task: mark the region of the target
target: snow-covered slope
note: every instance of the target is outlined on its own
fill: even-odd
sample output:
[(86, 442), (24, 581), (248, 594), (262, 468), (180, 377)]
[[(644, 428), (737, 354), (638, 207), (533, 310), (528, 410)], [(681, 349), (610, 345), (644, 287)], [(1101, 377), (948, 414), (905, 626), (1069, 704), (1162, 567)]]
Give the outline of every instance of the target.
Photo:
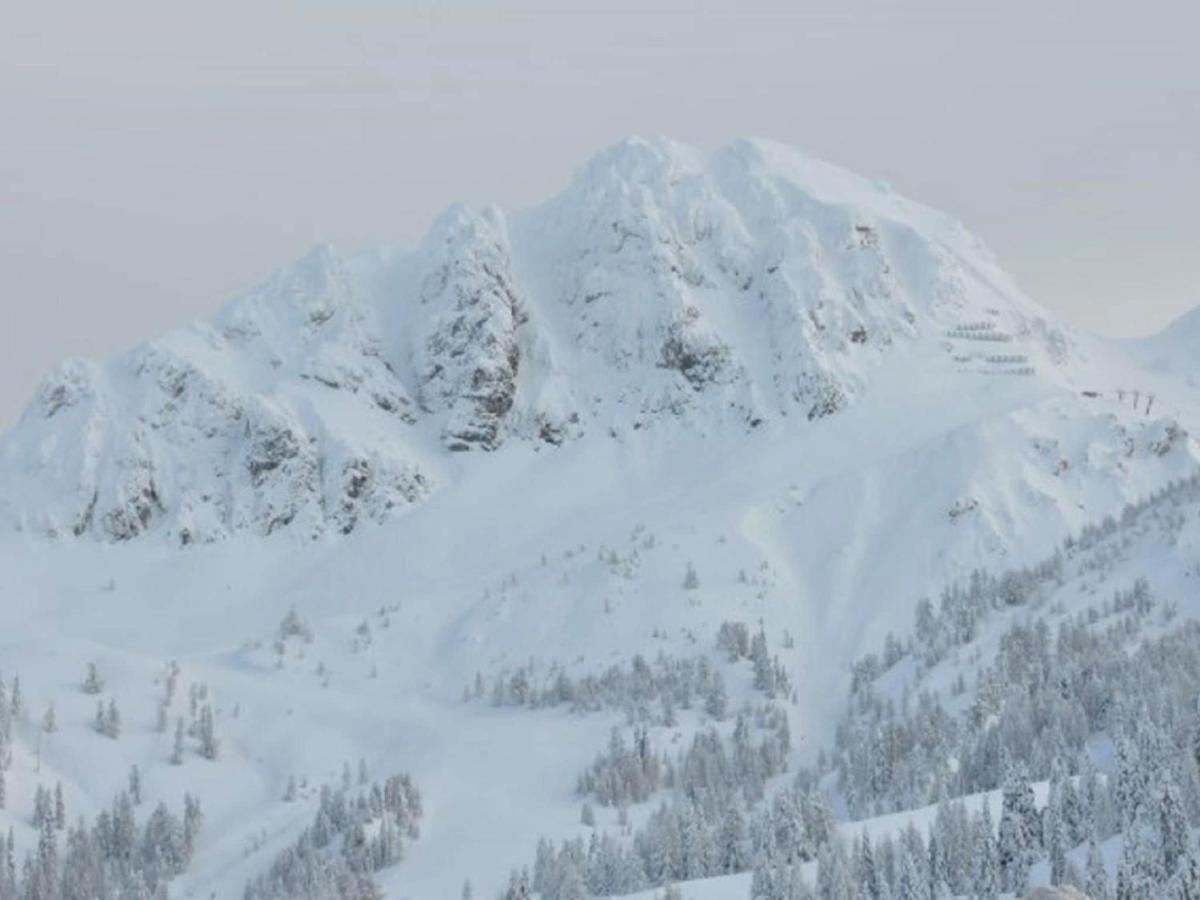
[(1191, 388), (1196, 388), (1200, 381), (1200, 309), (1193, 309), (1171, 323), (1158, 334), (1146, 339), (1129, 342), (1130, 354), (1147, 369), (1181, 379)]
[[(20, 674), (30, 712), (18, 726), (6, 813), (22, 848), (37, 844), (28, 814), (35, 786), (62, 780), (71, 812), (98, 813), (139, 764), (148, 797), (176, 803), (185, 789), (201, 795), (208, 820), (179, 895), (236, 897), (313, 818), (318, 787), (363, 756), (373, 778), (407, 770), (424, 793), (425, 817), (403, 863), (380, 876), (392, 897), (456, 897), (468, 876), (486, 897), (531, 856), (537, 837), (584, 835), (574, 785), (622, 715), (498, 709), (460, 698), (464, 685), (525, 669), (583, 677), (642, 656), (703, 657), (728, 676), (731, 704), (761, 700), (744, 672), (721, 661), (711, 641), (723, 621), (761, 622), (792, 678), (792, 763), (811, 759), (830, 742), (847, 697), (850, 662), (909, 628), (916, 602), (980, 567), (995, 571), (1042, 558), (1065, 536), (1196, 470), (1200, 403), (1186, 373), (1137, 348), (1074, 333), (1026, 298), (963, 227), (874, 183), (768, 142), (741, 141), (707, 156), (668, 141), (629, 140), (590, 160), (561, 195), (529, 211), (450, 209), (415, 251), (385, 250), (345, 259), (322, 247), (233, 302), (213, 322), (184, 328), (104, 364), (67, 362), (45, 381), (19, 423), (0, 443), (0, 675)], [(224, 743), (218, 761), (191, 752), (174, 767), (171, 729), (157, 728), (165, 665), (177, 659), (182, 686), (203, 685)], [(86, 662), (98, 662), (126, 725), (115, 742), (93, 730), (94, 699), (78, 691)], [(707, 724), (699, 708), (659, 736), (673, 745)], [(1175, 329), (1160, 341), (1185, 363), (1189, 333)], [(292, 608), (309, 623), (310, 642), (280, 626)], [(42, 733), (37, 719), (55, 702), (57, 730)], [(169, 717), (196, 715), (179, 699), (167, 702)], [(287, 805), (289, 774), (306, 783)], [(615, 810), (600, 811), (601, 826), (616, 828)]]

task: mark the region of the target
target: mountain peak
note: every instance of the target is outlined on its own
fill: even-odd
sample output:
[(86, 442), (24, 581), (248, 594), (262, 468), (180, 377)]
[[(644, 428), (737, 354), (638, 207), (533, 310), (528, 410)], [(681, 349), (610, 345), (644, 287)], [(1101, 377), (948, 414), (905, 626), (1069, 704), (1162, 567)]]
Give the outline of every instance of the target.
[(580, 169), (578, 179), (586, 183), (616, 181), (652, 187), (687, 174), (698, 172), (703, 168), (703, 157), (698, 151), (687, 145), (665, 137), (651, 137), (629, 136), (598, 152)]
[(183, 329), (100, 366), (72, 362), (54, 373), (17, 429), (0, 439), (0, 480), (7, 489), (10, 522), (41, 532), (124, 539), (158, 529), (182, 542), (217, 539), (243, 529), (266, 534), (285, 527), (304, 536), (347, 530), (415, 503), (438, 486), (445, 451), (493, 451), (510, 444), (540, 451), (580, 438), (637, 442), (650, 432), (741, 436), (769, 422), (796, 429), (835, 415), (865, 395), (880, 372), (915, 354), (953, 383), (956, 371), (1054, 379), (1064, 360), (1064, 333), (1016, 289), (978, 244), (952, 219), (906, 200), (880, 185), (771, 141), (739, 139), (709, 154), (667, 139), (634, 137), (597, 153), (560, 197), (509, 217), (496, 207), (447, 209), (415, 252), (346, 258), (322, 244), (235, 300), (209, 325)]

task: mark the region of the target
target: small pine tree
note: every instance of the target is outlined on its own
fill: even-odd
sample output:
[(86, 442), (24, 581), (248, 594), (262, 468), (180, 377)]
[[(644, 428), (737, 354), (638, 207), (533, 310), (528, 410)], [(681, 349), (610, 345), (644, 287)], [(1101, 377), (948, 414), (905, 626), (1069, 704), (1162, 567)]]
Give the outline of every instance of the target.
[(1148, 824), (1140, 818), (1125, 832), (1117, 877), (1116, 900), (1141, 900), (1155, 895), (1156, 889), (1163, 881), (1161, 865), (1161, 850), (1157, 845), (1157, 835)]
[(57, 727), (55, 706), (52, 700), (48, 706), (43, 716), (42, 725), (42, 730), (46, 733), (53, 733), (57, 731)]
[(115, 739), (119, 737), (122, 729), (121, 717), (114, 700), (110, 699), (107, 709), (106, 718), (106, 728), (105, 733), (111, 738)]
[(99, 676), (97, 667), (94, 662), (89, 662), (87, 666), (87, 670), (83, 686), (83, 691), (88, 694), (93, 695), (97, 695), (103, 690), (104, 684), (103, 680)]
[(54, 817), (55, 829), (61, 831), (65, 829), (66, 825), (66, 815), (65, 804), (61, 781), (56, 783), (54, 798), (55, 810)]
[(897, 900), (929, 900), (929, 886), (927, 881), (921, 873), (919, 865), (912, 852), (909, 848), (905, 847), (901, 849), (901, 864)]
[(728, 716), (728, 701), (723, 677), (718, 673), (714, 673), (709, 691), (705, 701), (705, 711), (709, 716), (718, 721), (722, 721)]
[(170, 759), (171, 764), (176, 765), (182, 765), (184, 760), (184, 726), (182, 717), (178, 717), (177, 719), (174, 737), (173, 750)]
[(699, 589), (700, 585), (697, 573), (692, 563), (688, 561), (683, 582), (683, 588), (690, 591)]
[(198, 734), (200, 754), (206, 759), (215, 760), (219, 757), (220, 749), (220, 743), (215, 734), (212, 706), (205, 703), (200, 712)]
[(992, 836), (992, 819), (988, 805), (985, 802), (982, 814), (975, 824), (975, 836), (974, 861), (976, 868), (973, 894), (981, 900), (996, 900), (999, 894), (999, 876), (995, 842)]
[(140, 772), (139, 768), (136, 764), (131, 767), (129, 774), (129, 794), (134, 805), (139, 805), (142, 801), (142, 789)]
[(1186, 856), (1189, 844), (1187, 816), (1178, 790), (1173, 781), (1168, 780), (1162, 787), (1159, 808), (1159, 831), (1162, 853), (1163, 872), (1168, 877), (1173, 874)]

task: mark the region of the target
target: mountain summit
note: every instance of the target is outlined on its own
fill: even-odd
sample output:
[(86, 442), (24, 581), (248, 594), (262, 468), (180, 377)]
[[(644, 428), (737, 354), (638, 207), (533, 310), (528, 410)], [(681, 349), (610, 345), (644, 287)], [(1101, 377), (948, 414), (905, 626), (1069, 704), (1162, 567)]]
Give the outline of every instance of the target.
[(955, 375), (968, 372), (1061, 386), (1078, 380), (1070, 332), (1021, 294), (978, 240), (951, 218), (900, 197), (889, 188), (774, 143), (742, 139), (707, 155), (669, 140), (628, 139), (589, 160), (566, 190), (543, 205), (508, 216), (497, 208), (454, 207), (440, 217), (418, 249), (346, 257), (321, 246), (229, 304), (213, 322), (183, 328), (101, 365), (68, 360), (45, 380), (15, 429), (0, 441), (0, 516), (25, 531), (119, 541), (158, 531), (180, 544), (217, 540), (236, 532), (344, 533), (420, 502), (452, 476), (447, 453), (494, 451), (512, 444), (547, 451), (578, 441), (638, 442), (648, 433), (740, 434), (771, 424), (799, 437), (854, 404), (901, 361), (943, 373), (946, 391), (963, 390)]

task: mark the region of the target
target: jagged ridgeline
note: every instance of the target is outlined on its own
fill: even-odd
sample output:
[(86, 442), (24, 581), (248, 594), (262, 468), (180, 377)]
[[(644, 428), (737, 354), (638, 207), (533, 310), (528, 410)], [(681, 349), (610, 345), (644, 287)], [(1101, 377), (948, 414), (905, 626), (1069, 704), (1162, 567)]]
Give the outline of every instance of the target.
[(508, 444), (547, 449), (576, 440), (630, 440), (642, 432), (740, 433), (774, 421), (810, 425), (856, 402), (886, 359), (923, 341), (950, 377), (964, 370), (1054, 378), (1069, 356), (1067, 334), (1020, 294), (977, 241), (952, 220), (895, 195), (890, 189), (768, 142), (740, 141), (707, 156), (669, 141), (629, 140), (593, 158), (561, 196), (512, 217), (495, 208), (454, 208), (441, 217), (419, 249), (343, 257), (323, 246), (232, 302), (215, 320), (167, 334), (105, 364), (66, 361), (44, 381), (16, 428), (0, 440), (0, 511), (8, 523), (38, 533), (122, 541), (156, 531), (181, 544), (291, 528), (302, 536), (344, 532), (420, 502), (449, 476), (440, 460), (449, 451), (492, 451)]

